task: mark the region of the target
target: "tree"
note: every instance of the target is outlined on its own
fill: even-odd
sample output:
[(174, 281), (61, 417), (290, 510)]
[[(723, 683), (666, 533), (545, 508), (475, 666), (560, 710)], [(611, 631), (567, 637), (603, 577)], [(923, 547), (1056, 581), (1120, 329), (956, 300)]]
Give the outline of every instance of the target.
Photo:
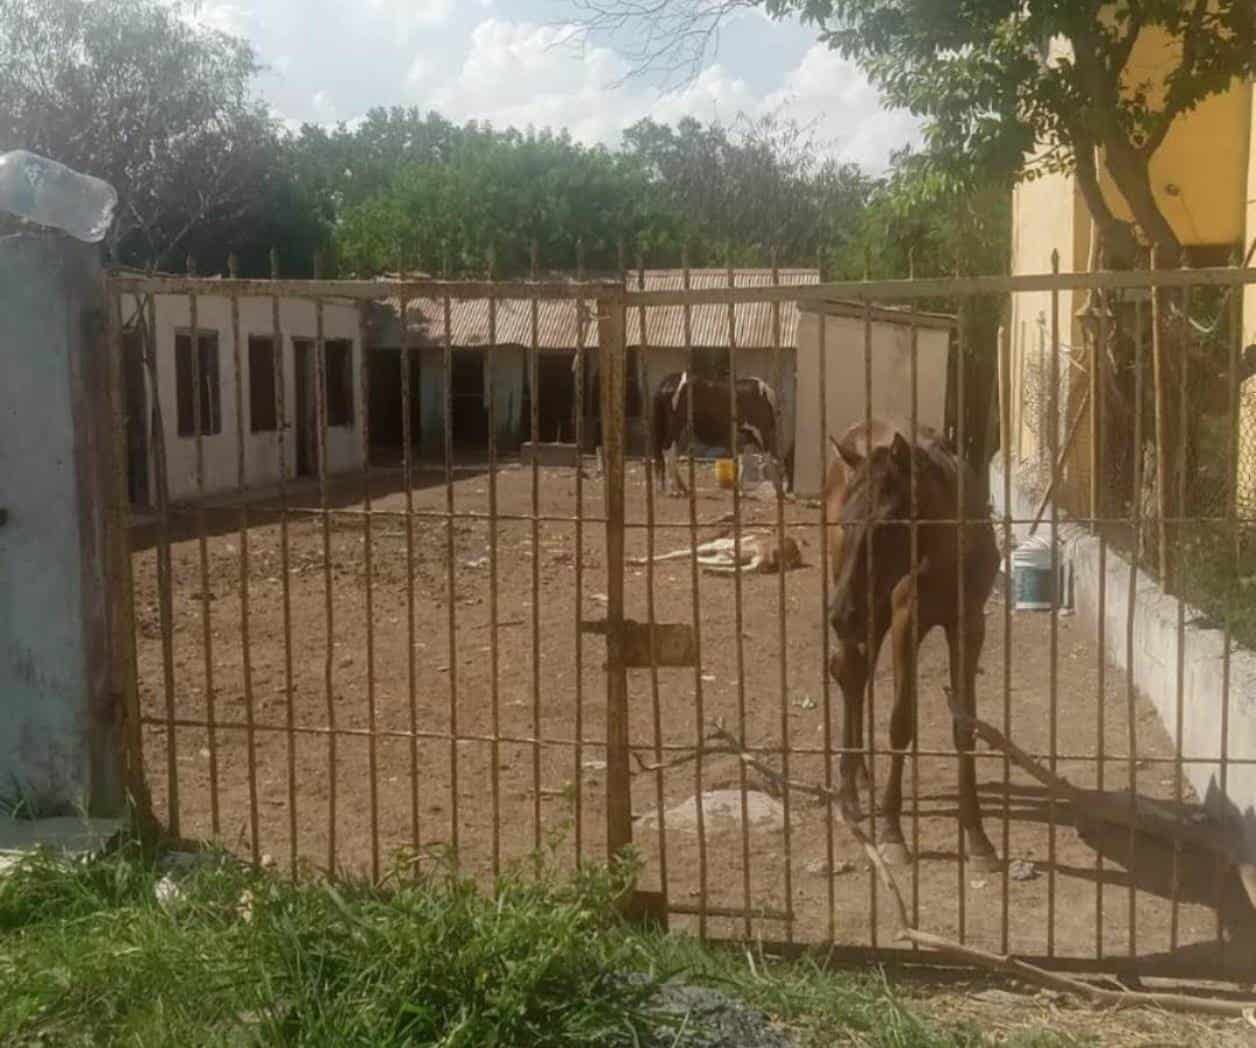
[(771, 114), (753, 120), (743, 117), (730, 126), (684, 118), (673, 128), (645, 118), (624, 132), (623, 160), (643, 172), (661, 205), (686, 219), (691, 258), (695, 263), (720, 264), (733, 255), (739, 264), (765, 264), (770, 246), (776, 248), (781, 258), (796, 263), (814, 263), (818, 249), (844, 242), (850, 236), (876, 182), (854, 164), (839, 164), (829, 158), (811, 128)]
[[(834, 272), (843, 279), (886, 278), (1004, 272), (1008, 265), (1011, 241), (1011, 199), (1003, 183), (957, 186), (937, 178), (926, 157), (905, 149), (893, 156), (890, 174), (879, 183), (860, 213), (852, 237), (834, 247)], [(988, 295), (957, 299), (922, 300), (919, 307), (960, 314), (963, 355), (965, 386), (962, 452), (975, 467), (986, 462), (997, 447), (997, 340), (1004, 299)]]
[[(1143, 240), (1157, 247), (1160, 263), (1170, 267), (1179, 263), (1182, 246), (1152, 192), (1148, 166), (1176, 118), (1256, 71), (1256, 6), (1247, 0), (973, 0), (939, 3), (934, 0), (578, 0), (591, 30), (617, 30), (635, 21), (644, 31), (637, 67), (664, 62), (673, 67), (702, 58), (723, 20), (742, 8), (760, 7), (773, 17), (795, 16), (816, 27), (824, 43), (859, 63), (890, 105), (902, 106), (925, 118), (929, 162), (938, 174), (959, 185), (1031, 177), (1044, 168), (1072, 170), (1104, 241), (1111, 265), (1132, 264), (1139, 254), (1139, 236), (1113, 213), (1100, 191), (1099, 155), (1126, 201)], [(1175, 65), (1158, 85), (1137, 80), (1128, 63), (1141, 36), (1158, 31), (1176, 40)], [(1067, 43), (1066, 54), (1051, 55), (1048, 44), (1056, 39)]]
[(0, 151), (24, 147), (111, 182), (119, 194), (118, 216), (108, 242), (115, 260), (164, 267), (178, 264), (194, 239), (204, 243), (208, 229), (247, 231), (288, 188), (276, 124), (250, 88), (260, 66), (247, 42), (197, 25), (185, 0), (0, 0)]
[(679, 242), (680, 221), (659, 202), (639, 168), (627, 164), (604, 148), (588, 148), (573, 143), (565, 134), (496, 132), (473, 126), (454, 134), (440, 160), (402, 165), (383, 188), (342, 210), (337, 236), (340, 261), (346, 269), (364, 275), (399, 268), (483, 274), (491, 250), (499, 277), (528, 273), (534, 242), (543, 266), (571, 270), (577, 267), (577, 243), (583, 243), (583, 263), (588, 271), (613, 272), (618, 262), (618, 244), (651, 246)]

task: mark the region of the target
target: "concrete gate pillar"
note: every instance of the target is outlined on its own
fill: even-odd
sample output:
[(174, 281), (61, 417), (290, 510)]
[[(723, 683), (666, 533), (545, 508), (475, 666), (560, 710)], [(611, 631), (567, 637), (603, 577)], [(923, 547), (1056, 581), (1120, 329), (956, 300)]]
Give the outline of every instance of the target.
[(111, 682), (110, 589), (111, 496), (114, 483), (106, 305), (99, 248), (53, 233), (0, 237), (0, 808), (20, 802), (33, 815), (120, 815), (124, 802), (120, 699)]

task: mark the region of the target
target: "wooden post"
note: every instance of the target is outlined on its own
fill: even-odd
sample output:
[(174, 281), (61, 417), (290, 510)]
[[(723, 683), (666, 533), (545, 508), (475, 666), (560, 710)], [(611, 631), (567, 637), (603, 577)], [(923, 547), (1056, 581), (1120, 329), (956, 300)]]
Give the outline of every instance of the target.
[(605, 470), (606, 552), (608, 605), (606, 639), (607, 655), (607, 709), (606, 716), (607, 760), (607, 856), (613, 858), (632, 843), (631, 788), (628, 726), (627, 677), (624, 659), (625, 482), (625, 308), (622, 300), (597, 300), (599, 362), (601, 373), (602, 438)]

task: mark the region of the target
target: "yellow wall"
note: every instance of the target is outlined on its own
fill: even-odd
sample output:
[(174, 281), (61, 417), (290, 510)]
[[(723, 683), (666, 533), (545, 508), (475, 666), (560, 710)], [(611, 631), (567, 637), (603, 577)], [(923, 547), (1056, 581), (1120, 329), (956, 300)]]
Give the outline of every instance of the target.
[[(1245, 218), (1243, 203), (1245, 190), (1248, 125), (1250, 121), (1252, 85), (1236, 81), (1232, 91), (1210, 98), (1193, 111), (1178, 118), (1150, 163), (1151, 179), (1156, 198), (1181, 242), (1190, 245), (1234, 244), (1243, 237)], [(1165, 75), (1176, 66), (1179, 43), (1161, 31), (1144, 30), (1129, 61), (1124, 84), (1130, 89), (1146, 84), (1150, 103), (1157, 106)], [(1101, 183), (1107, 200), (1117, 216), (1130, 221), (1129, 208), (1105, 171), (1101, 171)]]
[[(1031, 182), (1022, 183), (1014, 190), (1012, 269), (1014, 274), (1037, 274), (1051, 272), (1053, 250), (1059, 252), (1061, 273), (1087, 270), (1091, 221), (1071, 175), (1052, 174)], [(1013, 295), (1009, 317), (1012, 355), (1012, 456), (1018, 462), (1037, 462), (1046, 449), (1040, 447), (1038, 430), (1042, 430), (1042, 406), (1021, 392), (1034, 384), (1032, 373), (1038, 369), (1050, 370), (1051, 295), (1048, 291)], [(1074, 344), (1073, 312), (1080, 300), (1068, 291), (1059, 293), (1057, 320), (1060, 341), (1065, 348)], [(1067, 394), (1061, 393), (1061, 411), (1067, 412)], [(1061, 362), (1061, 376), (1066, 373), (1068, 364)]]

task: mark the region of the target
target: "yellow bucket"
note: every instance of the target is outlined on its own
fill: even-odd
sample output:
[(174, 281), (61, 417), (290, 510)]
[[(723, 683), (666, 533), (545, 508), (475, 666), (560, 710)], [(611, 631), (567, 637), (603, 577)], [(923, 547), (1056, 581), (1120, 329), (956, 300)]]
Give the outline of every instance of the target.
[(736, 481), (736, 462), (731, 459), (717, 459), (715, 463), (715, 474), (717, 482), (721, 488), (732, 489)]

